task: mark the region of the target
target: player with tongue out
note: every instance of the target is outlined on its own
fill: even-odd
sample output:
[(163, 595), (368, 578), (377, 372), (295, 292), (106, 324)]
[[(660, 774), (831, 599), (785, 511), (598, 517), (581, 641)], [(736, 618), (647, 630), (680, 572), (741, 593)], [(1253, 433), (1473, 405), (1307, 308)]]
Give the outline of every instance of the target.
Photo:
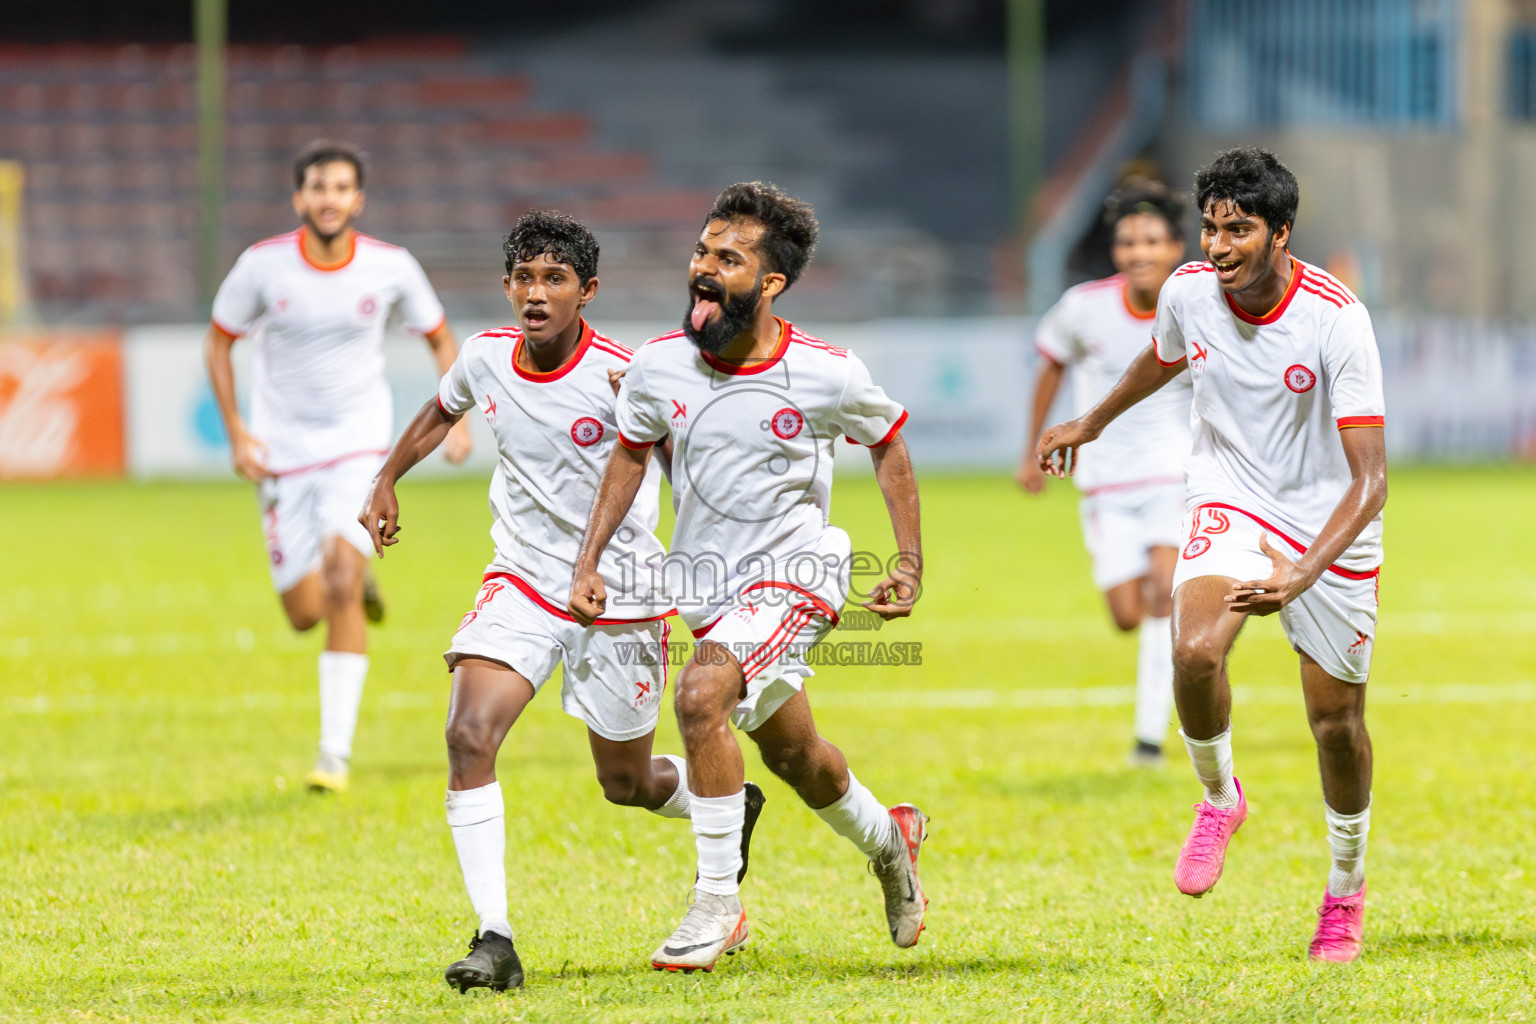
[(852, 775), (841, 752), (817, 732), (805, 691), (808, 651), (835, 626), (850, 587), (851, 550), (848, 535), (828, 522), (834, 443), (842, 435), (869, 447), (899, 551), (863, 606), (888, 619), (909, 615), (919, 592), (922, 568), (917, 490), (906, 445), (899, 434), (907, 413), (878, 388), (857, 356), (806, 334), (772, 313), (773, 300), (796, 280), (809, 261), (819, 231), (810, 206), (757, 182), (732, 185), (718, 196), (694, 250), (688, 277), (690, 301), (682, 330), (651, 340), (638, 351), (622, 383), (616, 414), (619, 435), (594, 502), (573, 576), (568, 610), (583, 623), (615, 612), (597, 565), (643, 481), (652, 445), (672, 436), (677, 512), (667, 583), (681, 616), (700, 643), (679, 676), (674, 700), (686, 751), (698, 863), (695, 901), (676, 931), (651, 956), (653, 968), (709, 971), (722, 955), (746, 945), (748, 929), (736, 879), (743, 814), (743, 757), (730, 723), (754, 739), (765, 763), (834, 829), (867, 856), (884, 891), (889, 934), (900, 948), (917, 943), (926, 904), (915, 868), (928, 818), (910, 803), (886, 808)]

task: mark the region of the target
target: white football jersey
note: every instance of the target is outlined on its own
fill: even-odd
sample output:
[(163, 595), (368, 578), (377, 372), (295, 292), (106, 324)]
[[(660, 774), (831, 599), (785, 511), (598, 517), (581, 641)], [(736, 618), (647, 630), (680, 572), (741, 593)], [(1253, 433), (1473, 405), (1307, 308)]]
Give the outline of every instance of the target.
[(620, 442), (633, 449), (649, 446), (671, 433), (674, 447), (672, 479), (677, 511), (667, 578), (680, 614), (691, 629), (710, 622), (743, 587), (765, 579), (786, 580), (812, 592), (833, 567), (809, 564), (825, 548), (833, 468), (833, 446), (839, 437), (875, 447), (892, 442), (908, 415), (875, 384), (863, 362), (848, 351), (809, 336), (779, 318), (780, 342), (770, 359), (742, 368), (702, 352), (681, 330), (652, 340), (641, 347), (623, 382), (618, 407)]
[[(527, 372), (515, 363), (523, 332), (514, 327), (482, 332), (467, 340), (453, 366), (440, 382), (438, 400), (444, 411), (457, 416), (477, 406), (485, 415), (497, 440), (499, 459), (489, 487), (495, 557), (487, 571), (506, 574), (547, 611), (565, 618), (575, 561), (592, 504), (618, 433), (609, 369), (622, 370), (630, 364), (633, 351), (599, 334), (583, 321), (579, 347), (561, 368), (547, 373)], [(660, 618), (672, 612), (664, 590), (650, 587), (666, 551), (655, 535), (658, 518), (660, 467), (653, 461), (629, 512), (599, 562), (608, 593), (607, 613), (601, 623)]]
[[(1048, 359), (1072, 369), (1073, 416), (1081, 416), (1098, 403), (1121, 378), (1133, 359), (1143, 353), (1150, 342), (1155, 311), (1140, 315), (1130, 308), (1123, 276), (1117, 275), (1070, 288), (1042, 318), (1036, 330), (1036, 348)], [(1074, 482), (1085, 493), (1184, 482), (1184, 468), (1191, 446), (1190, 410), (1191, 396), (1190, 378), (1186, 372), (1114, 420), (1095, 441), (1079, 450)]]
[(443, 309), (419, 264), (407, 250), (354, 232), (353, 253), (343, 265), (325, 270), (311, 263), (301, 249), (302, 228), (246, 248), (219, 289), (212, 308), (213, 324), (232, 336), (251, 335), (255, 349), (249, 426), (253, 435), (267, 446), (268, 468), (280, 475), (366, 453), (388, 453), (393, 433), (392, 400), (384, 374), (383, 335), (390, 309), (397, 308), (405, 329), (426, 335), (443, 324)]
[[(1369, 315), (1353, 293), (1325, 271), (1293, 258), (1291, 284), (1277, 306), (1262, 318), (1245, 313), (1220, 288), (1210, 263), (1187, 263), (1162, 287), (1153, 346), (1160, 362), (1171, 366), (1186, 359), (1193, 379), (1193, 447), (1187, 471), (1188, 507), (1217, 504), (1246, 513), (1297, 549), (1312, 544), (1352, 481), (1338, 431), (1384, 424), (1384, 401), (1380, 360)], [(1381, 516), (1376, 516), (1337, 563), (1349, 572), (1372, 572), (1381, 564)]]

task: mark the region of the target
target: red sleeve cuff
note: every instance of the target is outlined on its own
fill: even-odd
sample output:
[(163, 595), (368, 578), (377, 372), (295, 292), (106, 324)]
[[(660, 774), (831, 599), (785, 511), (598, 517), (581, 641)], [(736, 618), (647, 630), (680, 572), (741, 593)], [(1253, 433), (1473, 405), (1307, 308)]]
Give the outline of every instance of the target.
[(644, 450), (650, 448), (655, 445), (658, 441), (637, 441), (627, 438), (619, 431), (619, 442), (626, 448), (632, 450)]
[[(870, 448), (876, 448), (885, 446), (892, 442), (907, 421), (909, 413), (904, 409), (900, 416), (883, 438), (866, 446)], [(846, 440), (855, 444), (863, 444), (850, 436), (845, 435)]]
[(233, 339), (237, 339), (241, 337), (244, 332), (232, 329), (219, 322), (217, 319), (212, 319), (211, 324), (216, 330)]
[(424, 337), (428, 336), (435, 333), (446, 325), (447, 321), (445, 313), (440, 319), (435, 326), (418, 332)]
[(1154, 357), (1161, 366), (1166, 367), (1170, 367), (1178, 365), (1186, 361), (1187, 356), (1182, 356), (1177, 360), (1170, 362), (1162, 360), (1157, 350), (1157, 341), (1155, 337), (1152, 342), (1152, 349)]
[(1362, 416), (1342, 417), (1337, 420), (1338, 429), (1343, 429), (1355, 427), (1384, 427), (1384, 416), (1377, 416)]
[(1049, 351), (1041, 345), (1036, 342), (1035, 349), (1039, 356), (1058, 367), (1064, 367), (1065, 363), (1055, 354)]

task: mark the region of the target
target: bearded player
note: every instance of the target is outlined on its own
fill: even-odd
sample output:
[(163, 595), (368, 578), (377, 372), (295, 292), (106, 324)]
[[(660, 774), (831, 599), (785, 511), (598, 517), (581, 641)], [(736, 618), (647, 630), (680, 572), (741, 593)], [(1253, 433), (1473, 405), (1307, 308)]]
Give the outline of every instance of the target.
[(1354, 295), (1332, 276), (1289, 255), (1288, 244), (1299, 198), (1295, 177), (1271, 152), (1243, 146), (1223, 153), (1195, 176), (1202, 249), (1209, 261), (1181, 267), (1161, 290), (1154, 341), (1099, 404), (1080, 418), (1047, 431), (1036, 450), (1043, 470), (1058, 476), (1071, 473), (1077, 448), (1094, 441), (1114, 418), (1188, 369), (1193, 379), (1193, 451), (1189, 462), (1186, 537), (1174, 578), (1174, 656), (1176, 701), (1188, 752), (1205, 792), (1174, 872), (1179, 890), (1197, 898), (1215, 887), (1230, 840), (1247, 817), (1247, 800), (1233, 770), (1227, 654), (1248, 616), (1275, 614), (1299, 656), (1303, 696), (1318, 751), (1332, 863), (1309, 955), (1316, 960), (1350, 961), (1361, 954), (1373, 751), (1364, 721), (1365, 691), (1376, 627), (1383, 508), (1387, 494), (1381, 366), (1369, 316)]
[(688, 759), (698, 863), (695, 901), (681, 923), (650, 959), (657, 970), (705, 970), (747, 943), (748, 927), (737, 884), (744, 811), (743, 761), (732, 723), (755, 741), (765, 763), (830, 826), (864, 853), (883, 887), (890, 935), (899, 947), (913, 946), (922, 932), (925, 903), (915, 867), (928, 819), (910, 803), (887, 809), (852, 775), (841, 752), (817, 732), (804, 688), (809, 648), (835, 626), (850, 585), (850, 540), (827, 521), (834, 442), (842, 435), (869, 446), (900, 554), (864, 606), (886, 618), (907, 616), (916, 600), (922, 571), (917, 488), (901, 430), (907, 413), (875, 385), (858, 357), (805, 334), (772, 313), (773, 300), (796, 281), (810, 258), (819, 232), (812, 208), (772, 186), (754, 182), (730, 186), (716, 198), (688, 267), (690, 302), (683, 329), (647, 342), (629, 367), (618, 400), (619, 443), (609, 459), (573, 573), (569, 609), (581, 621), (593, 622), (624, 600), (598, 569), (646, 477), (652, 447), (673, 437), (677, 511), (671, 557), (685, 578), (670, 585), (683, 619), (700, 643), (679, 675), (675, 705)]
[[(1184, 463), (1190, 448), (1190, 391), (1188, 374), (1184, 374), (1109, 425), (1084, 456), (1073, 478), (1083, 496), (1079, 508), (1084, 541), (1091, 558), (1094, 584), (1101, 590), (1115, 625), (1122, 631), (1139, 631), (1132, 764), (1151, 767), (1163, 763), (1162, 746), (1174, 704), (1171, 638), (1172, 578), (1180, 544), (1184, 497)], [(1113, 229), (1111, 255), (1118, 274), (1071, 288), (1042, 318), (1034, 339), (1041, 358), (1025, 451), (1015, 476), (1028, 493), (1041, 494), (1046, 481), (1033, 451), (1067, 368), (1072, 368), (1074, 412), (1081, 416), (1102, 398), (1149, 343), (1160, 288), (1183, 260), (1183, 201), (1161, 183), (1132, 183), (1106, 200), (1106, 217)]]
[[(496, 755), (506, 735), (558, 665), (564, 664), (562, 708), (585, 723), (600, 786), (609, 801), (676, 818), (690, 815), (686, 763), (679, 757), (651, 753), (667, 672), (670, 604), (658, 593), (630, 594), (625, 585), (665, 556), (657, 537), (660, 468), (652, 464), (599, 567), (607, 587), (633, 600), (615, 602), (616, 615), (579, 625), (562, 605), (589, 507), (618, 432), (615, 417), (616, 381), (634, 358), (631, 350), (592, 330), (581, 314), (597, 293), (598, 244), (588, 228), (563, 215), (537, 211), (523, 215), (505, 241), (505, 289), (519, 326), (475, 334), (442, 380), (437, 398), (424, 406), (404, 432), (377, 477), (359, 519), (381, 558), (400, 530), (395, 485), (401, 476), (438, 446), (471, 407), (482, 409), (496, 437), (500, 459), (490, 487), (495, 555), (445, 657), (453, 678), (446, 738), (450, 765), (446, 813), (479, 926), (467, 956), (447, 967), (446, 980), (457, 988), (521, 986), (524, 973), (512, 940), (506, 887), (504, 797), (496, 772)], [(745, 874), (749, 837), (763, 802), (760, 790), (747, 783), (747, 820), (740, 839), (740, 876)]]
[[(364, 160), (351, 145), (321, 142), (306, 149), (295, 159), (293, 206), (302, 223), (298, 230), (259, 242), (245, 250), (217, 292), (204, 351), (212, 386), (231, 444), (233, 465), (240, 477), (257, 484), (271, 577), (291, 626), (302, 633), (325, 621), (326, 644), (319, 658), (320, 754), (306, 781), (312, 790), (339, 792), (347, 787), (353, 737), (367, 670), (366, 621), (383, 619), (382, 604), (366, 573), (370, 539), (356, 521), (356, 510), (388, 449), (393, 430), (391, 392), (384, 376), (383, 333), (392, 309), (406, 330), (425, 336), (441, 375), (455, 361), (456, 345), (439, 302), (419, 264), (405, 249), (375, 240), (352, 226), (364, 207)], [(231, 347), (248, 334), (255, 344), (249, 425), (237, 406)], [(445, 441), (448, 461), (463, 462), (471, 446), (466, 424)]]

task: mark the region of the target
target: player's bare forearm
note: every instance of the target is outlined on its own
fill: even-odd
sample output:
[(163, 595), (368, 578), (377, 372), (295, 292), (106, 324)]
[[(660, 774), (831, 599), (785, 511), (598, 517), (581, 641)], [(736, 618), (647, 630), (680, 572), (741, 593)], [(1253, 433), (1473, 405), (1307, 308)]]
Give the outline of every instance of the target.
[(457, 358), (458, 350), (456, 339), (445, 319), (439, 327), (424, 336), (431, 350), (436, 364), (439, 378), (446, 374)]
[(1297, 563), (1309, 585), (1343, 554), (1366, 527), (1383, 510), (1387, 496), (1386, 459), (1383, 427), (1351, 427), (1339, 431), (1352, 477), (1351, 483), (1319, 535)]
[(662, 470), (669, 484), (672, 480), (672, 471), (674, 447), (673, 438), (670, 434), (653, 447)]
[(582, 625), (591, 625), (606, 607), (606, 589), (597, 568), (601, 555), (632, 505), (643, 482), (650, 454), (650, 448), (632, 449), (621, 443), (614, 445), (593, 503), (575, 562), (568, 610)]
[(452, 428), (462, 420), (462, 415), (449, 414), (435, 397), (423, 405), (395, 443), (378, 475), (379, 479), (387, 479), (393, 484), (442, 444)]
[(1016, 481), (1029, 493), (1039, 493), (1044, 489), (1044, 475), (1036, 461), (1035, 448), (1041, 436), (1048, 415), (1064, 375), (1064, 366), (1042, 354), (1040, 370), (1036, 382), (1023, 451), (1016, 473)]
[(870, 450), (876, 478), (888, 509), (898, 553), (898, 568), (874, 587), (865, 607), (888, 619), (908, 615), (920, 592), (923, 567), (919, 496), (909, 451), (903, 438), (899, 435), (888, 444)]
[(1149, 345), (1131, 363), (1121, 378), (1099, 403), (1082, 416), (1046, 430), (1036, 447), (1036, 460), (1042, 471), (1048, 475), (1067, 477), (1075, 471), (1077, 448), (1096, 439), (1115, 418), (1168, 383), (1184, 369), (1183, 362), (1167, 367), (1156, 358), (1154, 346)]
[(227, 433), (232, 437), (245, 429), (238, 410), (231, 350), (236, 338), (215, 326), (210, 326), (205, 341), (204, 355), (212, 390)]
[(435, 398), (423, 407), (408, 425), (390, 452), (383, 466), (372, 482), (358, 518), (359, 523), (368, 531), (378, 557), (383, 557), (384, 548), (398, 542), (397, 536), (400, 531), (398, 502), (394, 486), (402, 476), (439, 446), (462, 416), (447, 413)]
[(1320, 533), (1302, 557), (1294, 562), (1267, 537), (1261, 538), (1261, 548), (1271, 559), (1273, 570), (1268, 579), (1235, 582), (1225, 600), (1231, 611), (1262, 615), (1273, 614), (1307, 590), (1343, 555), (1359, 535), (1384, 507), (1387, 491), (1384, 431), (1379, 427), (1360, 427), (1341, 430), (1341, 437), (1352, 476), (1351, 482)]

